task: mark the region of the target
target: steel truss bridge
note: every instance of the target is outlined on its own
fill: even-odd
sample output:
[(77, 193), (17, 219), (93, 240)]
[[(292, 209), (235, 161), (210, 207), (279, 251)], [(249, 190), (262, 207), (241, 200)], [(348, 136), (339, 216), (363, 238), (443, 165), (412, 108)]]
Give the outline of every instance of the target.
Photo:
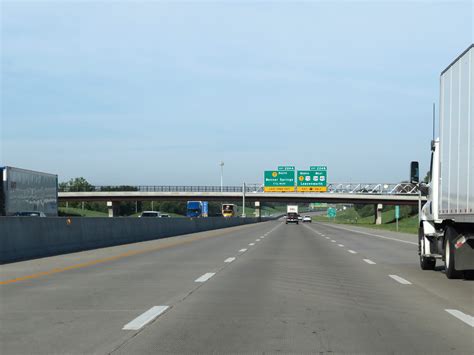
[(93, 186), (84, 191), (60, 190), (58, 196), (60, 201), (161, 201), (182, 200), (233, 201), (241, 201), (244, 195), (247, 201), (276, 202), (290, 203), (295, 202), (307, 203), (314, 202), (343, 203), (377, 203), (394, 205), (398, 204), (415, 205), (419, 203), (420, 197), (417, 185), (409, 183), (332, 183), (327, 185), (327, 192), (322, 193), (316, 192), (283, 192), (279, 193), (269, 192), (264, 192), (263, 185), (259, 184), (244, 184), (240, 186), (127, 186)]

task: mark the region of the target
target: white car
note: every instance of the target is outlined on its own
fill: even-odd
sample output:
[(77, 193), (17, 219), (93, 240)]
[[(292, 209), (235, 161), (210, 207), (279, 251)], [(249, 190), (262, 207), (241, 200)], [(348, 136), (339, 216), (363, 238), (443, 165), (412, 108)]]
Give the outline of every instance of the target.
[(142, 217), (151, 217), (160, 218), (160, 212), (154, 211), (143, 211), (139, 217), (141, 218)]
[(307, 215), (305, 216), (304, 216), (302, 221), (303, 223), (307, 222), (311, 223), (312, 221), (312, 220), (311, 216)]

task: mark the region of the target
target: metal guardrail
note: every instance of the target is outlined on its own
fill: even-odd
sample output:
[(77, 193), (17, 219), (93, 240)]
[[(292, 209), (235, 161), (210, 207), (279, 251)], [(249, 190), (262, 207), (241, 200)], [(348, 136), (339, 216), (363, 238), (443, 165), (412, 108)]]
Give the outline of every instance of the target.
[[(144, 185), (134, 186), (124, 186), (92, 186), (82, 189), (70, 189), (60, 188), (59, 192), (83, 192), (92, 191), (96, 192), (125, 191), (154, 192), (207, 192), (242, 193), (243, 186), (212, 186), (208, 185), (204, 186), (171, 186), (167, 185), (161, 186), (158, 185), (154, 186)], [(418, 195), (419, 190), (417, 185), (409, 183), (331, 183), (327, 185), (327, 193), (371, 194), (390, 195)], [(263, 185), (259, 184), (245, 184), (245, 193), (264, 193)]]

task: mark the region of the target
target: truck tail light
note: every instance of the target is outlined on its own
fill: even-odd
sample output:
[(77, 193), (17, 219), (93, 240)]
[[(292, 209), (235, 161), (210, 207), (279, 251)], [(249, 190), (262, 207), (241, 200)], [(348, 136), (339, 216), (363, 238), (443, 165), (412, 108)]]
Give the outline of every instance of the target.
[(466, 242), (466, 238), (463, 236), (461, 236), (455, 243), (455, 248), (457, 249), (463, 246)]

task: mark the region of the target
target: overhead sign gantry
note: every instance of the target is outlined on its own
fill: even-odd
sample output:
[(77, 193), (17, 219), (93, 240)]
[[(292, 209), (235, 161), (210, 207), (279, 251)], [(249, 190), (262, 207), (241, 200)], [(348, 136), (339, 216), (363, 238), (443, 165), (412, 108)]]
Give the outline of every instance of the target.
[(294, 166), (280, 166), (275, 170), (268, 170), (264, 172), (264, 192), (327, 192), (327, 166), (311, 166), (309, 170), (299, 170), (296, 172)]

